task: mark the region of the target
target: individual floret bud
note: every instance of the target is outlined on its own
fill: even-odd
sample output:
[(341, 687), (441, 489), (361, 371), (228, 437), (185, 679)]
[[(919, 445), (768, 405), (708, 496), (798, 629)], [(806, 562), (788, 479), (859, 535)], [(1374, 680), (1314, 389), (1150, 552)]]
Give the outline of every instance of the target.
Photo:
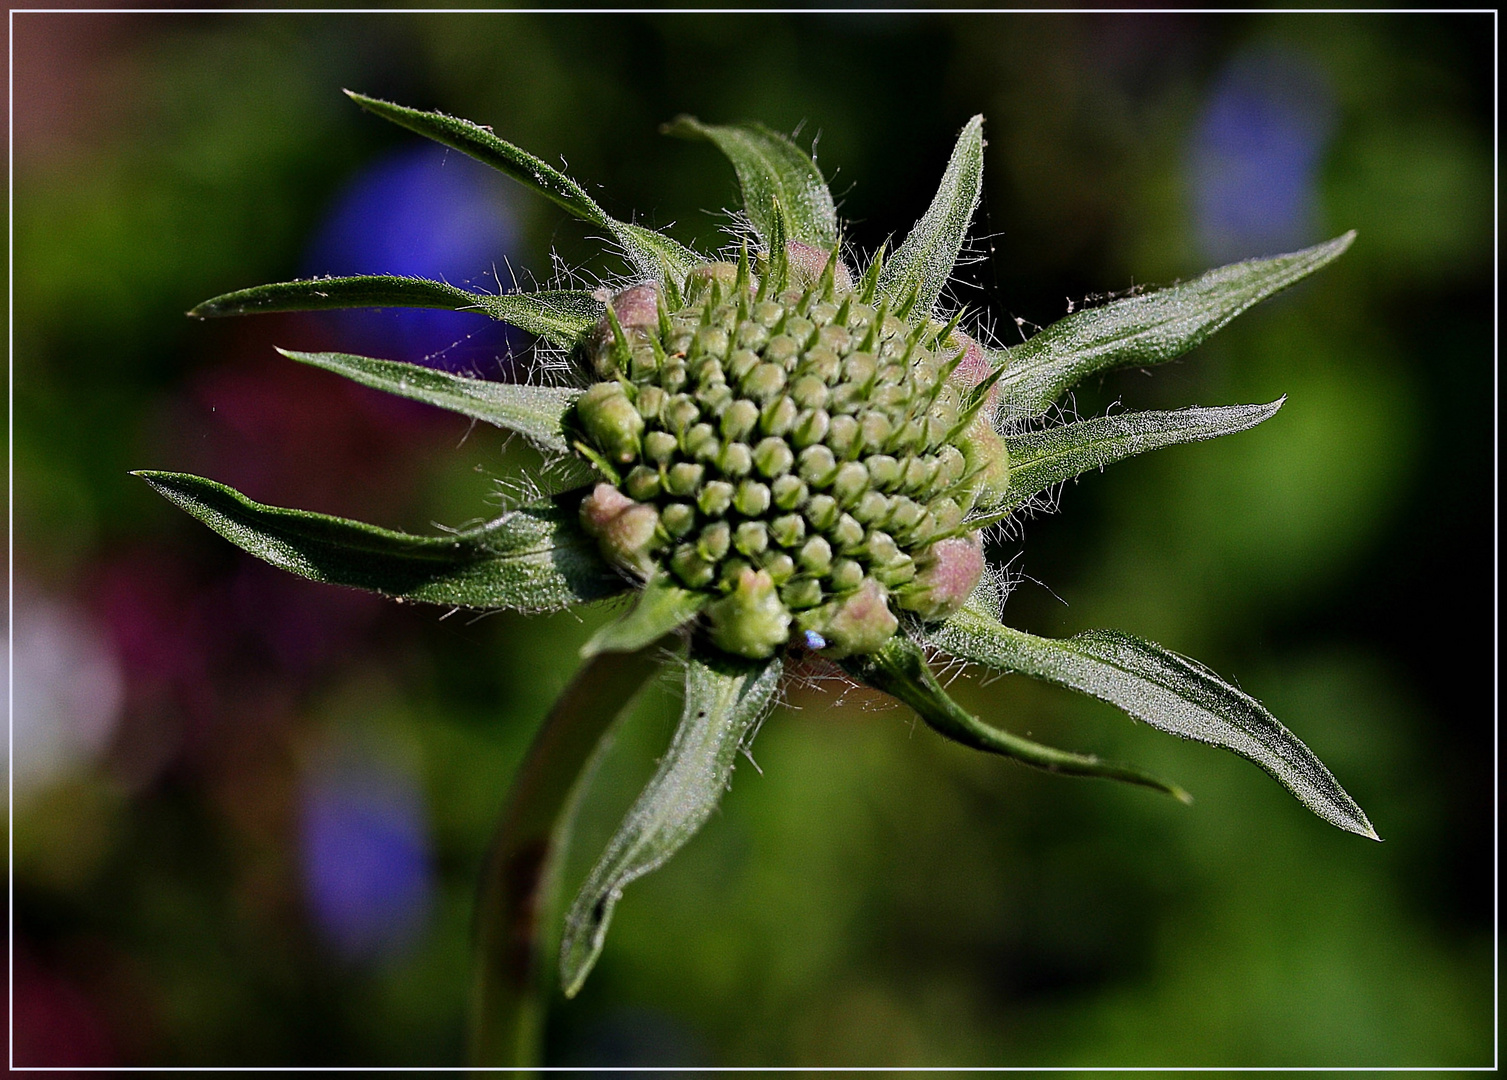
[(711, 642), (725, 652), (756, 659), (768, 658), (788, 639), (791, 616), (778, 595), (774, 581), (767, 571), (748, 568), (739, 572), (733, 591), (705, 608)]
[(643, 502), (651, 501), (659, 495), (661, 490), (661, 479), (657, 470), (643, 465), (637, 465), (629, 473), (625, 480), (624, 486), (627, 493), (633, 499)]
[(769, 545), (769, 529), (763, 522), (747, 521), (739, 525), (733, 536), (733, 544), (740, 553), (750, 557), (762, 553)]
[(835, 659), (878, 650), (898, 630), (898, 621), (888, 607), (886, 590), (876, 579), (869, 577), (850, 595), (802, 615), (799, 625), (804, 630), (814, 630), (828, 643), (824, 654)]
[(732, 541), (732, 532), (727, 522), (719, 520), (703, 529), (697, 544), (697, 551), (705, 559), (713, 563), (720, 562), (727, 554)]
[[(815, 284), (821, 279), (832, 253), (799, 241), (788, 241), (786, 247), (792, 287), (803, 290)], [(838, 295), (852, 291), (852, 274), (840, 259), (834, 269), (834, 288)]]
[(640, 437), (644, 429), (644, 421), (620, 384), (613, 382), (603, 382), (591, 386), (577, 401), (577, 414), (587, 435), (609, 460), (622, 464), (629, 464), (637, 458), (640, 450)]
[(596, 539), (604, 558), (613, 565), (646, 578), (650, 576), (654, 564), (651, 555), (655, 547), (659, 515), (654, 507), (636, 502), (608, 484), (599, 483), (580, 505), (580, 519), (584, 530)]
[(1010, 486), (1010, 466), (1008, 450), (1002, 438), (987, 419), (980, 416), (969, 429), (962, 440), (961, 447), (968, 473), (973, 475), (970, 484), (976, 505), (987, 509), (1004, 502)]
[[(637, 341), (657, 331), (659, 323), (659, 307), (658, 286), (652, 283), (643, 283), (624, 290), (612, 297), (610, 304), (630, 348)], [(600, 378), (610, 378), (618, 372), (618, 359), (616, 336), (609, 318), (604, 314), (595, 327), (589, 340), (589, 349), (594, 369)]]
[(916, 575), (912, 581), (896, 591), (895, 598), (899, 606), (918, 615), (922, 620), (933, 621), (948, 618), (962, 607), (972, 593), (983, 573), (985, 562), (981, 533), (975, 531), (962, 536), (945, 538), (936, 542), (916, 556)]
[(782, 587), (780, 595), (787, 607), (793, 610), (801, 610), (816, 607), (822, 602), (823, 594), (820, 582), (811, 578), (802, 578), (791, 582)]
[(703, 557), (694, 544), (680, 544), (670, 558), (671, 571), (686, 585), (692, 588), (704, 588), (712, 583), (716, 576), (716, 564)]
[(753, 451), (753, 460), (761, 475), (770, 478), (779, 477), (789, 472), (795, 463), (794, 455), (784, 440), (772, 437), (768, 437), (760, 441)]
[(648, 460), (661, 465), (668, 463), (678, 448), (678, 443), (674, 435), (664, 431), (653, 431), (646, 434), (643, 439), (643, 451)]
[[(967, 390), (978, 385), (993, 373), (993, 366), (985, 354), (980, 344), (966, 334), (955, 331), (940, 350), (948, 362), (961, 350), (964, 355), (951, 375), (951, 381)], [(997, 383), (988, 390), (989, 399), (981, 413), (992, 421), (998, 391)]]
[(722, 517), (731, 505), (735, 491), (734, 486), (725, 480), (713, 480), (706, 483), (697, 494), (697, 505), (707, 517)]
[(690, 505), (683, 502), (673, 502), (664, 508), (661, 515), (663, 527), (670, 536), (677, 538), (686, 536), (694, 526), (696, 521), (696, 510)]
[(707, 295), (713, 282), (717, 283), (721, 295), (725, 298), (731, 294), (738, 278), (738, 267), (736, 263), (724, 261), (703, 264), (692, 269), (687, 276), (684, 283), (684, 292), (686, 300), (693, 303), (700, 300)]

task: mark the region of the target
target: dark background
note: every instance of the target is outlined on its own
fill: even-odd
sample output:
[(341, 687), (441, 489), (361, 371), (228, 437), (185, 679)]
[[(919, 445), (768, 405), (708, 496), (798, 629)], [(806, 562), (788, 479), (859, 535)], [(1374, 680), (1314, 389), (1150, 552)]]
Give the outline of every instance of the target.
[[(806, 685), (765, 726), (721, 811), (672, 864), (628, 890), (600, 965), (580, 998), (551, 1011), (550, 1060), (561, 1064), (1485, 1065), (1493, 1059), (1493, 17), (1346, 15), (113, 15), (14, 15), (14, 935), (16, 1064), (459, 1064), (472, 884), (511, 770), (601, 612), (450, 617), (284, 576), (238, 553), (125, 475), (132, 467), (196, 471), (261, 499), (423, 531), (493, 514), (538, 460), (497, 433), (282, 360), (271, 347), (342, 348), (501, 378), (527, 367), (529, 343), (464, 315), (275, 316), (196, 324), (181, 313), (216, 292), (309, 273), (407, 271), (481, 288), (557, 277), (550, 250), (589, 281), (621, 272), (593, 235), (535, 196), (356, 109), (340, 87), (462, 115), (572, 171), (607, 207), (713, 250), (736, 194), (732, 172), (709, 147), (659, 138), (656, 125), (684, 111), (714, 122), (756, 117), (815, 146), (857, 250), (900, 236), (926, 207), (956, 133), (974, 112), (986, 115), (986, 188), (958, 295), (1008, 343), (1087, 299), (1359, 230), (1354, 249), (1316, 278), (1245, 316), (1182, 362), (1093, 380), (1066, 403), (1072, 412), (1289, 399), (1267, 425), (1219, 443), (1165, 450), (1066, 487), (1060, 515), (1034, 518), (994, 552), (1020, 579), (1006, 621), (1041, 634), (1123, 628), (1198, 658), (1263, 700), (1329, 764), (1386, 838), (1380, 846), (1329, 828), (1248, 763), (1136, 727), (1110, 708), (1014, 678), (953, 684), (986, 719), (1059, 745), (1134, 760), (1192, 789), (1191, 810), (1142, 790), (1043, 776), (942, 743), (900, 709)], [(624, 729), (583, 819), (576, 862), (591, 859), (666, 742), (675, 706), (667, 685)]]

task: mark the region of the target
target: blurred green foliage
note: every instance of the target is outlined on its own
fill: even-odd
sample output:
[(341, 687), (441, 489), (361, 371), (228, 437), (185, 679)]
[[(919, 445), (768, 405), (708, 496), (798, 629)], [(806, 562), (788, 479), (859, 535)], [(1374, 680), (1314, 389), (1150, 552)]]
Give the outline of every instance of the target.
[[(753, 118), (813, 140), (859, 250), (904, 231), (924, 207), (956, 130), (982, 111), (989, 143), (976, 263), (955, 289), (1007, 342), (1094, 294), (1189, 276), (1219, 261), (1200, 238), (1192, 148), (1229, 73), (1266, 56), (1302, 66), (1328, 96), (1299, 243), (1359, 230), (1345, 259), (1150, 379), (1131, 371), (1079, 390), (1076, 411), (1290, 399), (1269, 425), (1218, 444), (1167, 450), (1066, 489), (1063, 516), (1035, 518), (998, 546), (1021, 577), (1008, 619), (1039, 634), (1115, 625), (1201, 658), (1263, 700), (1331, 766), (1388, 840), (1376, 846), (1322, 826), (1246, 763), (1133, 728), (1114, 710), (1016, 679), (954, 686), (988, 720), (1051, 742), (1132, 760), (1179, 780), (1200, 799), (1191, 811), (1143, 792), (1028, 773), (943, 743), (877, 697), (806, 678), (766, 725), (721, 811), (681, 857), (630, 890), (596, 977), (550, 1019), (550, 1059), (561, 1064), (1486, 1065), (1492, 1057), (1492, 65), (1490, 16), (1263, 15), (128, 15), (21, 12), (14, 17), (14, 498), (18, 654), (39, 611), (71, 611), (115, 659), (123, 689), (107, 733), (17, 795), (14, 807), (17, 1064), (454, 1065), (461, 1056), (471, 889), (512, 768), (601, 615), (446, 617), (292, 580), (249, 562), (125, 475), (143, 466), (205, 472), (266, 500), (418, 529), (485, 516), (536, 457), (490, 432), (293, 367), (270, 349), (336, 346), (324, 322), (279, 316), (195, 325), (181, 312), (217, 292), (300, 274), (308, 237), (351, 176), (408, 137), (350, 107), (340, 87), (471, 117), (599, 187), (604, 206), (714, 246), (733, 174), (705, 147), (655, 137), (656, 125), (683, 111), (714, 121)], [(432, 894), (418, 935), (378, 957), (343, 956), (319, 931), (301, 882), (300, 793), (330, 753), (369, 754), (410, 775), (422, 793)], [(585, 809), (574, 874), (583, 870), (667, 742), (675, 703), (666, 688), (626, 724)], [(593, 274), (620, 272), (590, 234), (521, 194), (506, 207), (525, 227), (512, 272), (550, 279), (549, 249)], [(17, 702), (38, 675), (17, 661)]]

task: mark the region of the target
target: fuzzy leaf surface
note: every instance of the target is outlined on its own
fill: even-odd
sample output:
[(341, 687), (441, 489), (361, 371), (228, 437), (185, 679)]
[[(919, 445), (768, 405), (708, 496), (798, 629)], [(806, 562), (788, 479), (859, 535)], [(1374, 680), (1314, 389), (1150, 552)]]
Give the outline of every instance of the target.
[(681, 279), (702, 260), (681, 244), (659, 233), (611, 218), (574, 180), (537, 157), (497, 137), (489, 128), (440, 113), (413, 109), (346, 91), (358, 105), (388, 120), (467, 155), (502, 172), (546, 197), (574, 216), (607, 229), (639, 272), (656, 279), (667, 272)]
[(663, 129), (668, 135), (709, 140), (731, 161), (738, 177), (746, 211), (760, 239), (769, 246), (775, 233), (775, 219), (782, 219), (784, 236), (830, 252), (838, 240), (837, 216), (833, 199), (822, 175), (812, 158), (787, 138), (758, 123), (727, 125), (707, 125), (690, 116), (679, 116)]
[(516, 509), (478, 527), (439, 537), (416, 536), (342, 518), (257, 503), (224, 484), (188, 474), (146, 471), (136, 472), (159, 493), (245, 551), (273, 565), (313, 581), (360, 588), (407, 600), (465, 607), (551, 610), (620, 593), (626, 584), (602, 562), (593, 542), (574, 526), (574, 515), (550, 503)]
[(603, 303), (584, 291), (561, 290), (496, 295), (473, 292), (430, 279), (383, 275), (363, 275), (312, 279), (263, 285), (224, 294), (203, 302), (187, 313), (192, 317), (205, 318), (263, 313), (375, 307), (422, 308), (474, 311), (508, 323), (564, 348), (572, 345), (596, 323), (604, 308)]
[(1268, 404), (1205, 408), (1195, 407), (1174, 411), (1152, 411), (1112, 415), (1004, 437), (1010, 458), (1010, 482), (1005, 502), (990, 508), (992, 517), (1015, 510), (1043, 490), (1081, 474), (1157, 448), (1213, 438), (1249, 429), (1277, 414), (1285, 398)]
[(345, 376), (363, 385), (450, 410), (523, 435), (543, 448), (563, 454), (570, 450), (563, 426), (564, 416), (580, 393), (579, 389), (508, 383), (465, 377), (419, 365), (339, 353), (310, 353), (279, 349), (285, 357)]
[(951, 155), (939, 188), (929, 208), (881, 270), (878, 282), (878, 294), (897, 304), (914, 287), (919, 288), (915, 311), (924, 315), (931, 313), (956, 264), (981, 194), (984, 144), (981, 115), (972, 118), (964, 128)]
[(1339, 828), (1375, 839), (1376, 835), (1365, 814), (1317, 757), (1255, 699), (1230, 685), (1201, 666), (1153, 643), (1117, 631), (1088, 631), (1063, 640), (1040, 638), (1005, 626), (977, 604), (969, 604), (930, 636), (935, 644), (953, 655), (1002, 671), (1022, 674), (1096, 697), (1159, 730), (1238, 753), (1267, 771), (1315, 814)]
[(588, 658), (604, 652), (633, 652), (653, 643), (696, 617), (709, 600), (707, 594), (679, 588), (662, 574), (650, 579), (634, 599), (632, 606), (619, 617), (601, 627), (581, 649), (583, 657)]
[(700, 658), (693, 654), (689, 661), (682, 718), (666, 755), (579, 891), (567, 915), (561, 947), (562, 986), (567, 997), (575, 996), (600, 954), (615, 905), (625, 885), (661, 866), (695, 834), (718, 804), (728, 784), (737, 755), (773, 703), (782, 670), (781, 658), (758, 662)]
[(1068, 775), (1104, 778), (1150, 787), (1188, 803), (1192, 799), (1179, 786), (1131, 766), (1053, 748), (988, 725), (960, 706), (946, 693), (931, 671), (919, 646), (904, 635), (896, 635), (877, 653), (845, 659), (842, 665), (863, 681), (909, 705), (936, 733), (974, 749), (997, 754), (1036, 768)]
[(1069, 315), (1012, 348), (989, 353), (991, 361), (1006, 368), (996, 389), (1001, 416), (1028, 417), (1044, 414), (1064, 391), (1091, 374), (1125, 366), (1158, 364), (1189, 351), (1253, 305), (1312, 274), (1342, 254), (1354, 240), (1353, 231), (1325, 243), (1268, 259), (1245, 261), (1214, 269), (1191, 281)]

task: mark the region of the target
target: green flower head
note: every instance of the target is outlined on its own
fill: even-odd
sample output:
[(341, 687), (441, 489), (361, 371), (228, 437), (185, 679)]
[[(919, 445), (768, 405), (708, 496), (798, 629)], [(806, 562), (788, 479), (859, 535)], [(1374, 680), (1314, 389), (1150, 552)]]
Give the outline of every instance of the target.
[(600, 952), (612, 910), (626, 884), (666, 861), (706, 820), (728, 782), (736, 757), (774, 702), (785, 661), (819, 656), (912, 707), (934, 730), (961, 743), (1056, 772), (1121, 779), (1187, 798), (1179, 787), (1134, 768), (1044, 746), (985, 724), (947, 696), (927, 664), (933, 654), (1046, 680), (1106, 701), (1159, 730), (1235, 751), (1266, 770), (1315, 813), (1340, 828), (1374, 838), (1367, 817), (1311, 752), (1256, 701), (1192, 662), (1132, 635), (1102, 630), (1050, 641), (1001, 623), (1002, 590), (985, 559), (987, 532), (1065, 480), (1148, 450), (1243, 431), (1273, 416), (1283, 402), (1123, 414), (1052, 425), (1042, 422), (1066, 389), (1095, 372), (1163, 362), (1192, 348), (1246, 309), (1337, 258), (1354, 234), (1291, 254), (1225, 266), (1188, 282), (1075, 313), (1011, 348), (993, 348), (942, 298), (980, 198), (984, 144), (979, 116), (964, 126), (931, 206), (896, 249), (865, 257), (844, 247), (831, 193), (810, 155), (760, 124), (711, 126), (683, 116), (667, 132), (710, 141), (731, 160), (744, 194), (742, 229), (716, 257), (700, 255), (663, 234), (610, 217), (577, 182), (481, 126), (352, 94), (361, 107), (489, 164), (607, 233), (630, 269), (616, 290), (476, 293), (426, 279), (370, 276), (297, 281), (242, 290), (200, 304), (196, 317), (374, 305), (468, 310), (530, 331), (557, 360), (553, 385), (499, 383), (350, 354), (286, 352), (287, 357), (517, 432), (564, 463), (565, 489), (460, 533), (425, 538), (307, 512), (263, 506), (213, 481), (176, 473), (141, 473), (162, 494), (248, 552), (305, 577), (448, 606), (543, 610), (625, 596), (628, 602), (584, 647), (586, 666), (576, 685), (626, 686), (598, 724), (603, 730), (641, 683), (667, 635), (679, 641), (686, 671), (684, 716), (667, 755), (569, 908), (560, 955), (564, 992), (575, 994)]

